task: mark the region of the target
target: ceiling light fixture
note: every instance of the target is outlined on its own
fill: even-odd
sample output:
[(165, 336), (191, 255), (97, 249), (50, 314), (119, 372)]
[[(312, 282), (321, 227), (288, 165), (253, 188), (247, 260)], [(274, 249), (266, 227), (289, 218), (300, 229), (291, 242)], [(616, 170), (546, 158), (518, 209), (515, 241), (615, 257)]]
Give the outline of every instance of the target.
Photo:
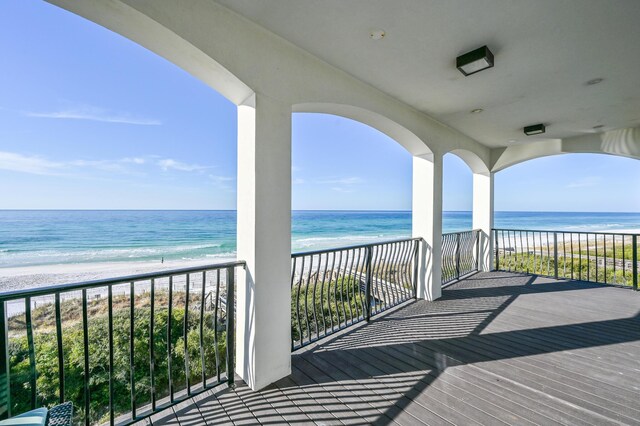
[(470, 111), (470, 112), (474, 114), (480, 113), (484, 111), (482, 108), (477, 108)]
[(381, 29), (371, 30), (369, 37), (373, 40), (380, 40), (384, 38), (386, 34), (384, 30)]
[(524, 133), (528, 136), (540, 134), (545, 133), (546, 129), (545, 125), (541, 123), (524, 127)]
[(598, 84), (602, 82), (603, 80), (603, 78), (595, 78), (586, 82), (585, 84), (589, 86)]
[(464, 54), (456, 58), (456, 66), (464, 76), (468, 76), (483, 70), (494, 66), (494, 56), (486, 45)]

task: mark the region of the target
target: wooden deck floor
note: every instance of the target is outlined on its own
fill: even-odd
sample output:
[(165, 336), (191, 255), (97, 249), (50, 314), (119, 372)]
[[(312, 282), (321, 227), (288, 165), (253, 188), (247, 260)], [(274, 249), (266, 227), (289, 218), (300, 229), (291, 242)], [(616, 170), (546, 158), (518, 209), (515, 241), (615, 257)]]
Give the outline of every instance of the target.
[(224, 389), (204, 395), (155, 416), (152, 424), (200, 425), (229, 424), (430, 424), (487, 425), (508, 424), (529, 425), (574, 424), (579, 425), (640, 424), (640, 292), (576, 282), (562, 282), (510, 273), (482, 273), (448, 287), (437, 302), (412, 302), (369, 323), (351, 330), (294, 356), (292, 375), (256, 394), (241, 383), (235, 390)]

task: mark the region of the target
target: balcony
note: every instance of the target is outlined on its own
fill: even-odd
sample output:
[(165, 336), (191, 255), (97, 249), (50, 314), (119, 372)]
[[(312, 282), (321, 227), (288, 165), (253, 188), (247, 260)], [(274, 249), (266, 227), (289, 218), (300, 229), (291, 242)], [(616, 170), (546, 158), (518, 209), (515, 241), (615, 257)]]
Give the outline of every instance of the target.
[(433, 302), (416, 298), (424, 240), (410, 239), (294, 254), (291, 261), (290, 324), (291, 373), (256, 392), (234, 373), (238, 355), (236, 317), (242, 318), (238, 309), (228, 309), (240, 289), (235, 279), (246, 263), (239, 262), (0, 294), (5, 327), (0, 348), (13, 412), (70, 400), (76, 408), (76, 419), (86, 424), (248, 424), (313, 422), (317, 424), (347, 423), (406, 424), (638, 424), (640, 410), (635, 406), (640, 376), (640, 295), (637, 291), (637, 235), (503, 230), (494, 230), (495, 266), (501, 271), (479, 272), (484, 256), (480, 231), (443, 234), (441, 298)]
[(292, 374), (259, 392), (253, 392), (241, 381), (235, 389), (212, 390), (177, 407), (152, 417), (153, 424), (199, 425), (206, 424), (455, 424), (640, 424), (640, 410), (637, 405), (640, 379), (640, 294), (626, 289), (575, 281), (562, 281), (510, 272), (490, 272), (473, 275), (446, 288), (436, 302), (411, 301), (371, 321), (293, 354)]
[[(640, 332), (638, 280), (638, 235), (494, 230), (494, 175), (515, 164), (549, 155), (592, 153), (640, 159), (640, 94), (636, 80), (639, 3), (625, 0), (617, 7), (593, 0), (587, 8), (580, 2), (426, 2), (411, 0), (400, 3), (279, 1), (267, 8), (260, 2), (218, 0), (189, 2), (122, 0), (47, 0), (138, 43), (196, 77), (237, 105), (237, 263), (0, 294), (0, 419), (40, 406), (73, 400), (79, 421), (85, 424), (173, 423), (177, 424), (258, 423), (543, 424), (639, 424)], [(412, 155), (412, 239), (291, 256), (292, 116), (294, 112), (328, 113), (359, 121), (391, 137)], [(460, 157), (473, 172), (472, 232), (442, 236), (443, 157), (450, 152)], [(492, 69), (466, 77), (455, 68), (456, 57), (486, 43), (496, 52)], [(532, 135), (524, 129), (537, 122), (547, 132)], [(36, 350), (46, 343), (52, 356), (43, 361)]]

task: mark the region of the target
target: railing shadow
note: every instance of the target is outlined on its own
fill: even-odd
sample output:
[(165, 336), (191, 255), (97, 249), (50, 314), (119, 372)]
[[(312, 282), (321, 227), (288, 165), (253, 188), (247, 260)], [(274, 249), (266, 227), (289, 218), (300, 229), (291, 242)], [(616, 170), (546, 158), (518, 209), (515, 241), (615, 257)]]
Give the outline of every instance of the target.
[[(227, 419), (262, 424), (336, 424), (341, 423), (382, 425), (419, 420), (429, 424), (455, 423), (467, 425), (470, 421), (458, 407), (462, 400), (479, 400), (460, 378), (458, 367), (476, 368), (489, 364), (490, 370), (516, 368), (500, 363), (536, 355), (551, 354), (599, 347), (607, 359), (603, 363), (615, 364), (640, 354), (640, 313), (624, 318), (609, 318), (587, 321), (538, 326), (512, 329), (494, 326), (498, 317), (522, 295), (587, 290), (601, 287), (585, 283), (569, 282), (537, 284), (536, 277), (510, 274), (493, 274), (493, 283), (482, 274), (465, 282), (457, 283), (444, 292), (443, 297), (435, 303), (420, 301), (408, 304), (365, 325), (344, 332), (292, 357), (292, 374), (260, 392), (252, 392), (242, 386), (235, 390), (227, 389), (211, 394), (197, 404), (198, 413), (175, 411), (182, 424), (198, 424), (198, 416), (223, 422)], [(636, 398), (631, 397), (632, 392), (620, 392), (614, 395), (616, 402), (606, 409), (622, 423), (634, 421), (614, 404), (634, 406)], [(617, 378), (616, 386), (626, 389), (634, 389), (636, 375)], [(473, 421), (486, 424), (497, 420), (479, 409), (473, 412)], [(561, 420), (571, 423), (577, 415), (575, 409), (557, 413)], [(580, 357), (572, 358), (578, 367), (599, 369)], [(614, 349), (605, 347), (621, 344)]]

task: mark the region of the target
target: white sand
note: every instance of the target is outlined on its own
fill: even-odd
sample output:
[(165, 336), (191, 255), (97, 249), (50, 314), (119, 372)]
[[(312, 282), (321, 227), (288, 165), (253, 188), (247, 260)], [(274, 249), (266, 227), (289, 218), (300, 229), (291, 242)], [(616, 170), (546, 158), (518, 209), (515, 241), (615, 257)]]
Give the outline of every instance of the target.
[(233, 261), (236, 259), (227, 259), (217, 258), (213, 261), (208, 261), (204, 259), (196, 260), (186, 260), (158, 262), (125, 262), (91, 263), (63, 264), (0, 268), (0, 292), (21, 289), (27, 289), (59, 284), (74, 283), (91, 280), (111, 278), (154, 272), (158, 272), (167, 270), (209, 265)]
[[(62, 284), (76, 283), (93, 280), (113, 278), (192, 267), (209, 266), (216, 264), (235, 261), (235, 259), (216, 258), (214, 263), (203, 260), (152, 262), (121, 262), (44, 265), (23, 267), (0, 268), (0, 292), (23, 289), (30, 289), (47, 286)], [(23, 313), (25, 308), (24, 300), (14, 300), (7, 303), (7, 315), (11, 316)], [(89, 290), (88, 295), (89, 299), (98, 298), (103, 298), (107, 296), (107, 288), (101, 287)], [(185, 276), (178, 276), (174, 281), (174, 290), (184, 290), (185, 282)], [(33, 307), (40, 303), (52, 303), (54, 298), (46, 296), (31, 301)], [(142, 282), (136, 288), (136, 293), (143, 293), (148, 291), (148, 282)], [(207, 292), (214, 288), (213, 275), (209, 274), (206, 285)], [(127, 292), (127, 287), (114, 288), (114, 294), (123, 294)], [(77, 292), (64, 293), (65, 297), (75, 298), (81, 295)], [(224, 282), (225, 272), (221, 271), (221, 278)], [(201, 289), (201, 282), (194, 283), (197, 287)]]

